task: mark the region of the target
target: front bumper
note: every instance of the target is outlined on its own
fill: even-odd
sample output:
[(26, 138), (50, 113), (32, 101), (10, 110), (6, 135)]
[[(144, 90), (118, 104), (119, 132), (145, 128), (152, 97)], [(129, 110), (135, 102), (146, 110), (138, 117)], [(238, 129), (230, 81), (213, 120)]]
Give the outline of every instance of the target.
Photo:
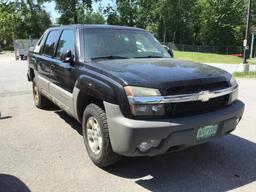
[[(104, 103), (106, 111), (110, 138), (113, 151), (124, 156), (153, 156), (163, 154), (169, 151), (178, 150), (209, 141), (213, 138), (206, 140), (200, 142), (196, 141), (196, 134), (199, 127), (214, 124), (218, 124), (219, 126), (217, 134), (214, 138), (219, 138), (228, 133), (232, 132), (236, 127), (238, 119), (241, 119), (244, 111), (244, 103), (240, 101), (235, 101), (234, 103), (220, 110), (206, 113), (198, 115), (175, 118), (152, 120), (139, 120), (129, 119), (123, 116), (118, 105), (112, 104), (105, 102)], [(161, 139), (162, 141), (158, 147), (150, 149), (150, 150), (144, 153), (140, 152), (137, 147), (140, 143), (152, 139)]]

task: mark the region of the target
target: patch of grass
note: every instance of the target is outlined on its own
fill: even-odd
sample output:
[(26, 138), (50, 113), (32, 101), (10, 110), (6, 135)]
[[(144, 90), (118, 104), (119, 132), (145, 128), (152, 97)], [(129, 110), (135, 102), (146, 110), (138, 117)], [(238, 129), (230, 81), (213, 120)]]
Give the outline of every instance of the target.
[(216, 54), (206, 53), (190, 52), (174, 51), (174, 55), (176, 59), (183, 60), (191, 61), (195, 62), (204, 63), (216, 63), (233, 64), (239, 64), (243, 62), (242, 58), (235, 56), (226, 55)]
[(253, 59), (249, 59), (248, 62), (250, 64), (256, 64), (256, 58), (251, 58)]
[(236, 77), (243, 78), (256, 78), (256, 71), (252, 71), (247, 73), (245, 72), (235, 72), (232, 74)]

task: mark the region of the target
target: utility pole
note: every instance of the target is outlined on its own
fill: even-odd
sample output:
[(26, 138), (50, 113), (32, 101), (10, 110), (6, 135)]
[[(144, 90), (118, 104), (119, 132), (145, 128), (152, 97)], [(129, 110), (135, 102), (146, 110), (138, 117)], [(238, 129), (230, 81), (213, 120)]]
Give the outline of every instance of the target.
[(256, 32), (252, 31), (251, 44), (250, 58), (252, 59), (253, 57), (253, 53), (254, 43), (255, 37), (255, 33)]
[(247, 61), (247, 57), (248, 43), (248, 39), (250, 28), (251, 12), (252, 0), (249, 0), (248, 4), (247, 19), (246, 30), (245, 37), (243, 45), (244, 45), (243, 63), (243, 71), (245, 72), (249, 72), (249, 65)]
[(16, 61), (18, 57), (17, 48), (16, 40), (17, 36), (17, 23), (16, 19), (17, 7), (17, 0), (15, 3), (15, 10), (13, 16), (13, 39), (14, 51), (15, 55), (15, 59)]

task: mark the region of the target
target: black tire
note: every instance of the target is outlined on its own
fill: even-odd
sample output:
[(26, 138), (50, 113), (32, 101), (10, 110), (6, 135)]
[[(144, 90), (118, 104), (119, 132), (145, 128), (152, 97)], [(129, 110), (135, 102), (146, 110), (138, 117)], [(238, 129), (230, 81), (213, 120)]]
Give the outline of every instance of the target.
[(39, 89), (36, 84), (35, 79), (33, 79), (32, 89), (34, 101), (35, 106), (38, 108), (42, 109), (46, 109), (50, 107), (52, 103), (50, 102), (48, 98), (41, 94)]
[[(121, 157), (121, 156), (113, 152), (111, 145), (109, 136), (109, 132), (107, 122), (105, 111), (97, 105), (95, 104), (89, 104), (86, 108), (83, 114), (82, 125), (84, 142), (89, 156), (93, 163), (99, 167), (103, 168), (111, 165), (119, 161)], [(99, 126), (101, 133), (102, 140), (102, 144), (101, 148), (97, 154), (93, 152), (89, 144), (87, 133), (87, 122), (90, 117), (94, 118), (97, 122)]]

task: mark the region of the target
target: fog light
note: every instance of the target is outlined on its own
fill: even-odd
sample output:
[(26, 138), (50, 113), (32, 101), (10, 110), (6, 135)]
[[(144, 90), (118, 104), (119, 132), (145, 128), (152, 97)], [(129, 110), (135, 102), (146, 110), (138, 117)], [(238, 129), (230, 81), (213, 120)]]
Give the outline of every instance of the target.
[(228, 104), (231, 104), (238, 99), (238, 89), (237, 89), (230, 94)]
[(145, 152), (152, 148), (152, 147), (156, 147), (160, 144), (161, 140), (152, 140), (154, 139), (146, 141), (145, 141), (141, 143), (138, 147), (141, 152)]
[(133, 115), (138, 116), (159, 116), (164, 115), (164, 105), (162, 104), (150, 104), (146, 105), (131, 105), (131, 110), (133, 114)]

